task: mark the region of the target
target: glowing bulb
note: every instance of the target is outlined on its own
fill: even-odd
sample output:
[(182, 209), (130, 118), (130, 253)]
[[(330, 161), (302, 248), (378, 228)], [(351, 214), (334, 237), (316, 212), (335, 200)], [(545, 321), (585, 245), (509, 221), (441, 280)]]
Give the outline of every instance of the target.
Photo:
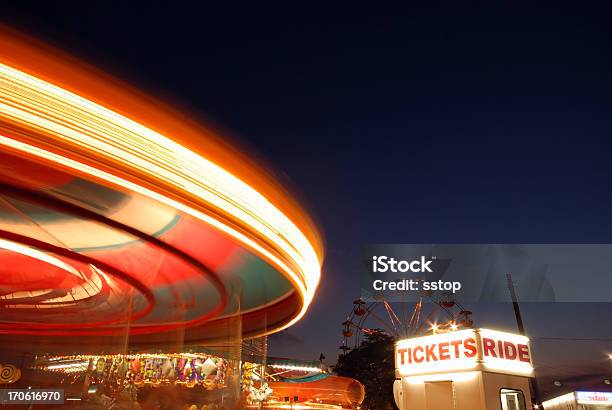
[(451, 330), (455, 331), (455, 330), (459, 329), (458, 328), (457, 324), (453, 322), (451, 325)]

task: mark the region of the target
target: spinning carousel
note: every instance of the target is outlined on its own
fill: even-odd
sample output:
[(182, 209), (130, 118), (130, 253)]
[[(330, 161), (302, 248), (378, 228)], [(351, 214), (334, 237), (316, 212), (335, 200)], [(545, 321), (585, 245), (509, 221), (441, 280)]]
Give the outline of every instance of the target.
[[(0, 344), (5, 350), (37, 357), (32, 366), (49, 372), (34, 372), (27, 376), (60, 371), (67, 377), (84, 374), (95, 384), (163, 387), (169, 385), (214, 390), (226, 387), (228, 374), (239, 373), (240, 345), (244, 338), (262, 336), (284, 329), (299, 320), (310, 306), (319, 281), (322, 253), (318, 231), (300, 206), (257, 162), (209, 129), (192, 122), (181, 113), (64, 54), (5, 29), (0, 29)], [(210, 345), (220, 346), (221, 355), (179, 353), (193, 351), (204, 352)], [(30, 386), (42, 381), (27, 380)]]

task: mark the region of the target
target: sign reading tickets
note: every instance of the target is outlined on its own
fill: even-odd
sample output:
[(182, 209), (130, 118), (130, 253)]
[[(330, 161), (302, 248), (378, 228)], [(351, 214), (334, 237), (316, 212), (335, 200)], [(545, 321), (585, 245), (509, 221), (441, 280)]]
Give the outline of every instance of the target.
[(468, 329), (416, 338), (400, 340), (395, 344), (395, 356), (396, 372), (400, 377), (480, 370), (513, 375), (533, 376), (533, 369), (529, 339), (525, 336), (485, 329)]

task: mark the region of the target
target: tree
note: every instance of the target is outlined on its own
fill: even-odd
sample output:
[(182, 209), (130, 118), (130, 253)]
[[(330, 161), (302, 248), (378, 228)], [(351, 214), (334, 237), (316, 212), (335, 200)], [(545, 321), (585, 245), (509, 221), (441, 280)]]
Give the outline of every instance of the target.
[(395, 377), (394, 370), (394, 339), (381, 331), (375, 331), (367, 334), (360, 345), (346, 354), (340, 356), (334, 370), (337, 375), (354, 378), (364, 384), (366, 395), (363, 404), (363, 408), (382, 410), (395, 408), (393, 396), (393, 384)]

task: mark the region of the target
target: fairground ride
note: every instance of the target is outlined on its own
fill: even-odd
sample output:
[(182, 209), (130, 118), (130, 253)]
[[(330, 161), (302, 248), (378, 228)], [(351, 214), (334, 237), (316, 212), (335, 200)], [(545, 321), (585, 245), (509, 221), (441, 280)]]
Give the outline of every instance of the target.
[(374, 299), (366, 300), (362, 298), (356, 299), (346, 319), (342, 324), (342, 343), (339, 348), (343, 355), (359, 346), (365, 335), (378, 332), (382, 332), (392, 337), (396, 340), (424, 334), (450, 331), (472, 327), (473, 323), (471, 311), (465, 309), (450, 293), (442, 292), (421, 292), (416, 303), (389, 301), (385, 299)]

